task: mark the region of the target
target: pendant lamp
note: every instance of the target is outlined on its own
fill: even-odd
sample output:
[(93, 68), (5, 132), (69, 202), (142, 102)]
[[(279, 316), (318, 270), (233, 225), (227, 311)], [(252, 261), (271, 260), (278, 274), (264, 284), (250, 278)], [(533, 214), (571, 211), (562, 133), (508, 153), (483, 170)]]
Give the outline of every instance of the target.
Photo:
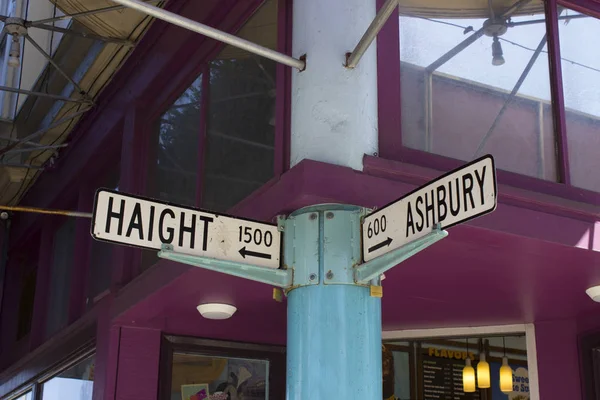
[(480, 389), (484, 388), (490, 388), (490, 367), (486, 360), (485, 353), (480, 353), (480, 360), (477, 365), (477, 384)]
[(500, 369), (500, 388), (503, 393), (509, 393), (513, 391), (513, 372), (511, 368), (508, 364), (508, 359), (506, 356), (506, 352), (505, 341), (503, 337), (504, 349), (504, 356), (502, 359), (502, 365)]
[(475, 379), (475, 373), (474, 369), (471, 365), (471, 359), (469, 358), (468, 343), (468, 338), (467, 341), (467, 355), (464, 369), (463, 370), (463, 391), (468, 393), (471, 392), (475, 392), (476, 388)]

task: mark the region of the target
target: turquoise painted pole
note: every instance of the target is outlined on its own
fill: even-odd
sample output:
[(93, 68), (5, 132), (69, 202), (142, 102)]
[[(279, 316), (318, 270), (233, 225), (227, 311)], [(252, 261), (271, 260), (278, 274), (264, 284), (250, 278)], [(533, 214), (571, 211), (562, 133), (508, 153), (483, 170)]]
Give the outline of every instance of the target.
[(288, 292), (287, 400), (320, 400), (343, 399), (382, 400), (381, 323), (381, 299), (370, 295), (369, 284), (355, 284), (354, 279), (354, 267), (361, 259), (360, 219), (364, 210), (357, 207), (325, 205), (302, 209), (291, 215), (284, 222), (285, 241), (284, 262), (288, 269), (293, 269), (295, 286)]

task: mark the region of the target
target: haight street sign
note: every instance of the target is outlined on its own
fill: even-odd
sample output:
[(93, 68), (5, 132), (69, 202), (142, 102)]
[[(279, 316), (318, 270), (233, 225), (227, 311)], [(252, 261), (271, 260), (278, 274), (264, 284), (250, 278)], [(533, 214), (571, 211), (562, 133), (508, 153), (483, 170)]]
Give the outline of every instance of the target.
[(92, 220), (91, 235), (98, 240), (156, 250), (160, 250), (163, 243), (172, 245), (175, 252), (191, 255), (201, 256), (244, 263), (271, 268), (278, 268), (280, 264), (281, 234), (275, 225), (268, 224), (211, 213), (187, 207), (177, 206), (167, 203), (104, 189), (99, 189), (96, 194)]
[(437, 223), (444, 229), (488, 213), (496, 209), (497, 201), (497, 187), (494, 161), (492, 155), (487, 155), (442, 176), (364, 218), (362, 228), (364, 261), (368, 261), (430, 233)]

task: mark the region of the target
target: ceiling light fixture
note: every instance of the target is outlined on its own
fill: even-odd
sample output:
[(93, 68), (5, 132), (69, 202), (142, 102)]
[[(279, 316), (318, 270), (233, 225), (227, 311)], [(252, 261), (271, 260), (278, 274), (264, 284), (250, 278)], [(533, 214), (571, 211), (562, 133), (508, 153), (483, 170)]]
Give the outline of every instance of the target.
[(15, 68), (18, 68), (20, 65), (20, 39), (18, 35), (13, 33), (12, 37), (12, 41), (9, 54), (8, 66)]
[(227, 304), (217, 303), (209, 303), (205, 304), (197, 305), (197, 309), (202, 316), (207, 319), (220, 320), (228, 319), (233, 316), (237, 309), (235, 306)]
[(467, 393), (471, 393), (476, 391), (475, 374), (474, 368), (471, 365), (471, 360), (469, 355), (468, 340), (467, 338), (466, 340), (467, 354), (465, 363), (465, 367), (463, 369), (463, 391)]
[(504, 355), (502, 359), (502, 365), (500, 369), (500, 388), (503, 393), (509, 393), (513, 391), (513, 373), (512, 368), (508, 364), (508, 359), (506, 356), (506, 351), (505, 338), (503, 338)]
[(503, 56), (503, 51), (497, 35), (494, 35), (493, 39), (492, 48), (492, 54), (493, 58), (492, 61), (492, 65), (497, 66), (503, 65), (505, 62), (505, 60)]

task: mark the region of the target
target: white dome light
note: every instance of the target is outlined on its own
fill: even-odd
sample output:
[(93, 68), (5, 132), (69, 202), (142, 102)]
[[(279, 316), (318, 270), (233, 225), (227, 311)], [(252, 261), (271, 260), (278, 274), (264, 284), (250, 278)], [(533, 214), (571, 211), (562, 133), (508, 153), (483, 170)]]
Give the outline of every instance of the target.
[(237, 309), (235, 306), (226, 304), (218, 303), (209, 303), (207, 304), (202, 304), (197, 306), (197, 309), (204, 318), (216, 320), (222, 320), (230, 318), (235, 313)]

